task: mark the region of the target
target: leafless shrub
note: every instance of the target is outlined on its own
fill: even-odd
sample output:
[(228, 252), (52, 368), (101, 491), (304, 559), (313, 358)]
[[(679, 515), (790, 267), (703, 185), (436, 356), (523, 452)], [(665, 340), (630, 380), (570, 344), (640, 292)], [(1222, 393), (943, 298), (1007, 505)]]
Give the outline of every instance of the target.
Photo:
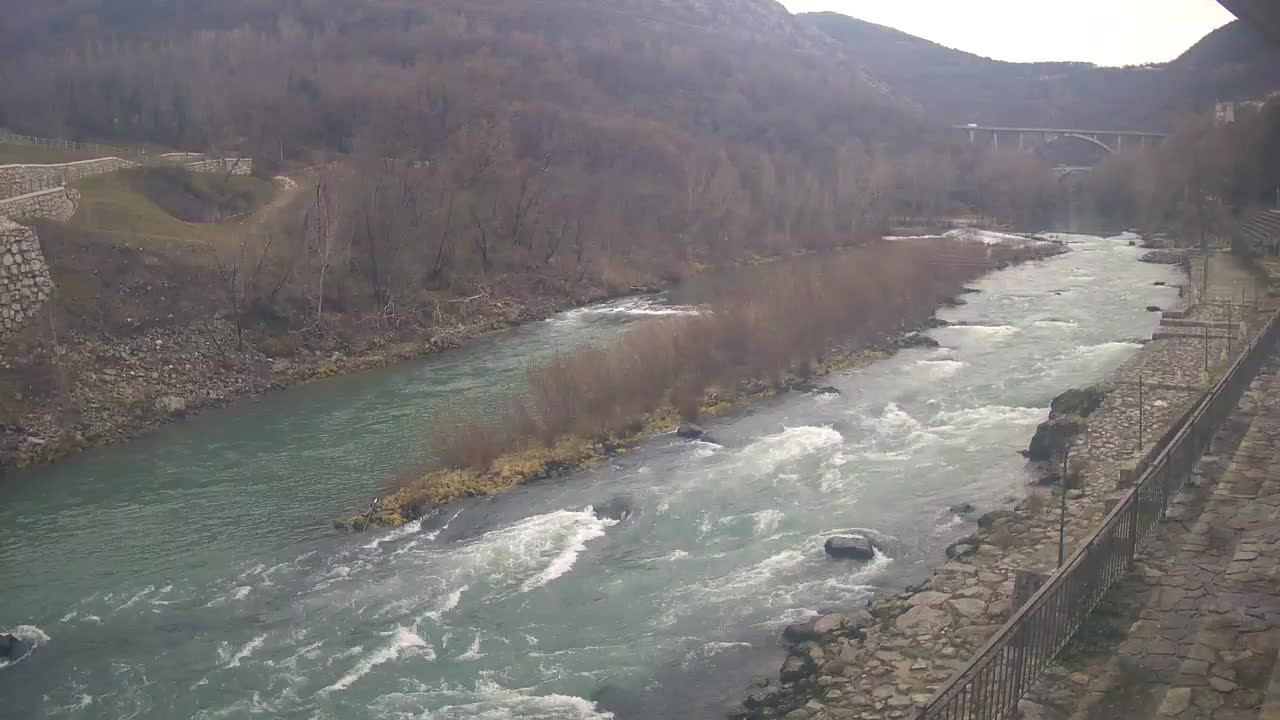
[(484, 468), (501, 453), (533, 444), (549, 446), (567, 434), (595, 440), (637, 432), (644, 417), (669, 405), (687, 419), (697, 418), (701, 405), (713, 389), (732, 396), (743, 379), (761, 380), (779, 388), (791, 374), (804, 374), (837, 343), (864, 344), (882, 340), (924, 320), (942, 300), (951, 296), (992, 265), (1015, 258), (1018, 250), (971, 243), (894, 243), (873, 245), (822, 259), (821, 263), (775, 266), (753, 276), (749, 282), (724, 290), (701, 315), (646, 323), (603, 347), (590, 347), (556, 356), (527, 370), (527, 394), (509, 399), (504, 417), (494, 421), (463, 417), (443, 426), (431, 439), (435, 454), (450, 466)]

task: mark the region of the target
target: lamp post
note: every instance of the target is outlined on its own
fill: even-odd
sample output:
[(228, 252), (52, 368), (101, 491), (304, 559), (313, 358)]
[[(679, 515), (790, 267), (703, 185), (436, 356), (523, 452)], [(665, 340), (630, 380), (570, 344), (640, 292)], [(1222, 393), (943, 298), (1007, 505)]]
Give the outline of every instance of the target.
[(1060, 508), (1059, 540), (1058, 549), (1058, 562), (1057, 566), (1060, 570), (1064, 564), (1065, 554), (1065, 539), (1066, 503), (1068, 486), (1068, 478), (1067, 473), (1070, 448), (1069, 445), (1064, 451), (1063, 457)]

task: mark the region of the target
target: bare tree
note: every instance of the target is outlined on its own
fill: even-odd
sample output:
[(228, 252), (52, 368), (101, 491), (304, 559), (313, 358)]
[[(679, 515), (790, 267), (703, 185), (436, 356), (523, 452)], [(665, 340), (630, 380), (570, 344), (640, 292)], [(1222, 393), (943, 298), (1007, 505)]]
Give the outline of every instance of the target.
[(316, 262), (316, 282), (314, 291), (315, 325), (321, 328), (323, 324), (324, 298), (326, 280), (339, 255), (339, 232), (338, 211), (331, 178), (323, 171), (317, 182), (313, 200), (308, 207), (303, 220), (304, 238), (308, 254), (314, 257)]

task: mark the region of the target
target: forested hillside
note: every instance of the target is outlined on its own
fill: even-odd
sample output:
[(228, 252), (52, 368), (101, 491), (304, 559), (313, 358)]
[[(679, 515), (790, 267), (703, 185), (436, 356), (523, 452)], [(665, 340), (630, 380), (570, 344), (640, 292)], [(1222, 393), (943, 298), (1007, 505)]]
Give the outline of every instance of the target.
[(1121, 68), (1098, 67), (1084, 63), (1008, 63), (954, 50), (893, 29), (833, 13), (818, 13), (801, 17), (843, 44), (851, 57), (889, 85), (894, 93), (918, 102), (930, 116), (945, 124), (979, 123), (1012, 126), (1172, 130), (1180, 117), (1206, 112), (1218, 100), (1252, 100), (1280, 87), (1280, 49), (1270, 44), (1253, 28), (1238, 20), (1212, 32), (1177, 59), (1167, 63)]
[[(462, 0), (430, 3), (333, 0), (317, 2), (159, 0), (148, 2), (27, 7), (25, 18), (5, 26), (0, 123), (32, 134), (142, 140), (192, 148), (240, 148), (268, 166), (340, 155), (431, 161), (430, 183), (455, 187), (490, 210), (497, 185), (534, 186), (541, 207), (591, 208), (596, 221), (627, 228), (627, 244), (677, 243), (682, 251), (726, 253), (725, 243), (767, 250), (784, 244), (817, 245), (842, 242), (871, 228), (866, 188), (875, 154), (898, 152), (925, 137), (924, 123), (834, 54), (819, 51), (827, 41), (768, 0), (740, 3), (538, 1), (526, 3)], [(519, 201), (507, 197), (497, 204), (513, 211)]]

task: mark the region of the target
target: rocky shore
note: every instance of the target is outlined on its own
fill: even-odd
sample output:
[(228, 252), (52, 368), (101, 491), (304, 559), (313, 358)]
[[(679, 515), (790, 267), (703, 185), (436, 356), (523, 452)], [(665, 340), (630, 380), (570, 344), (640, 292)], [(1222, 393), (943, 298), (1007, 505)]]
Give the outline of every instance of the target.
[[(575, 297), (542, 298), (524, 302), (494, 300), (474, 312), (470, 321), (435, 328), (432, 333), (415, 336), (372, 333), (355, 342), (332, 343), (323, 350), (301, 346), (284, 358), (273, 358), (258, 350), (249, 333), (238, 348), (234, 323), (222, 318), (180, 326), (153, 328), (125, 338), (113, 339), (66, 334), (59, 348), (63, 378), (50, 371), (51, 400), (35, 403), (15, 421), (0, 426), (0, 469), (15, 469), (56, 460), (92, 447), (106, 446), (133, 438), (153, 428), (211, 408), (311, 381), (398, 363), (458, 346), (485, 333), (541, 319), (567, 309), (608, 299), (602, 293)], [(3, 361), (10, 366), (21, 359), (10, 356)], [(31, 347), (26, 353), (48, 352)]]
[[(1190, 338), (1169, 337), (1147, 343), (1103, 385), (1066, 392), (1054, 400), (1052, 413), (1026, 454), (1043, 464), (1045, 484), (1029, 488), (1026, 500), (1008, 502), (980, 515), (967, 506), (952, 509), (973, 523), (973, 532), (946, 548), (947, 559), (918, 584), (901, 593), (878, 597), (866, 607), (820, 617), (786, 629), (782, 639), (789, 652), (776, 682), (757, 682), (733, 717), (739, 719), (783, 718), (794, 720), (909, 718), (1008, 620), (1027, 587), (1016, 589), (1016, 578), (1042, 576), (1056, 567), (1060, 496), (1066, 492), (1066, 549), (1069, 553), (1099, 525), (1133, 469), (1138, 450), (1138, 377), (1143, 377), (1144, 450), (1149, 450), (1207, 387), (1203, 345)], [(1215, 370), (1227, 364), (1225, 346), (1210, 358)], [(1192, 317), (1214, 318), (1215, 307), (1191, 310)], [(1066, 452), (1071, 456), (1064, 484), (1060, 468)]]

